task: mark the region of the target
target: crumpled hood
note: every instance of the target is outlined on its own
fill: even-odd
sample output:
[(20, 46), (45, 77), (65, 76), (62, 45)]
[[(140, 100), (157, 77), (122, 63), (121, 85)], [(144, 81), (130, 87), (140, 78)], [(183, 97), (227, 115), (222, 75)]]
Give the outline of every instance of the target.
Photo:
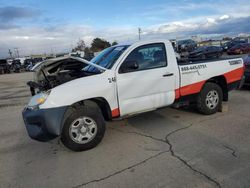
[(44, 74), (46, 74), (46, 67), (53, 67), (54, 64), (56, 66), (59, 62), (67, 59), (71, 59), (76, 60), (85, 64), (93, 66), (102, 71), (108, 70), (107, 69), (98, 65), (92, 63), (84, 59), (78, 57), (70, 56), (65, 56), (63, 57), (62, 57), (51, 59), (46, 60), (39, 63), (34, 66), (34, 67), (30, 70), (34, 72), (33, 79), (36, 83), (37, 82), (44, 79)]
[(56, 58), (43, 61), (35, 65), (31, 70), (36, 72), (40, 70), (42, 68), (46, 66), (52, 65), (57, 63), (59, 61), (67, 59), (74, 59), (89, 65), (91, 65), (99, 69), (103, 70), (107, 70), (107, 69), (103, 67), (92, 63), (84, 59), (78, 57), (70, 56), (63, 56), (65, 57)]

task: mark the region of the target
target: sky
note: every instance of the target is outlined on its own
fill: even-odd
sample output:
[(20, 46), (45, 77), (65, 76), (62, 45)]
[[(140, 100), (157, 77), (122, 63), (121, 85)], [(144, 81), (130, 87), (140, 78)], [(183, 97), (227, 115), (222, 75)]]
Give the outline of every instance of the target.
[(142, 28), (142, 39), (165, 38), (170, 39), (174, 38), (178, 39), (189, 38), (195, 35), (203, 38), (207, 38), (227, 36), (235, 36), (241, 34), (250, 34), (250, 5), (249, 0), (218, 0), (214, 1), (210, 0), (203, 1), (197, 0), (156, 0), (152, 1), (144, 0), (108, 0), (104, 1), (98, 0), (39, 0), (0, 0), (0, 57), (7, 57), (9, 48), (13, 51), (18, 48), (20, 55), (25, 55), (43, 53), (56, 53), (69, 51), (77, 42), (80, 39), (84, 40), (87, 45), (90, 45), (93, 38), (98, 37), (103, 38), (111, 42), (116, 41), (123, 43), (132, 42), (138, 40), (138, 27)]

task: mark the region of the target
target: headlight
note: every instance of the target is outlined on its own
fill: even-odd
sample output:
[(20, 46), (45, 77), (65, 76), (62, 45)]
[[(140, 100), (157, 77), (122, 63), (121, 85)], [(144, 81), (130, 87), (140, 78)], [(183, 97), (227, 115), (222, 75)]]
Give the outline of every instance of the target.
[(49, 95), (50, 92), (42, 92), (38, 94), (33, 96), (28, 104), (28, 108), (34, 109), (39, 107), (38, 106), (44, 103)]

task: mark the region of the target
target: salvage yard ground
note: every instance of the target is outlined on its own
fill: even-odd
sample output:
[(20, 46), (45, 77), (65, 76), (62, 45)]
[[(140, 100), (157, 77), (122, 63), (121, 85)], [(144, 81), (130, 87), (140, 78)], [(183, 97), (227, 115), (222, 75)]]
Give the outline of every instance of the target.
[(95, 149), (78, 153), (67, 150), (58, 139), (47, 143), (41, 143), (31, 140), (27, 135), (21, 115), (21, 111), (30, 98), (29, 88), (24, 84), (32, 78), (32, 73), (23, 73), (19, 74), (0, 75), (0, 187), (70, 187), (119, 187), (123, 188), (148, 187), (168, 187), (172, 188), (187, 187), (193, 188), (198, 187), (250, 187), (250, 90), (246, 89), (230, 92), (229, 108), (228, 112), (218, 113), (211, 116), (204, 116), (190, 109), (181, 109), (165, 108), (154, 112), (150, 112), (120, 121), (114, 121), (107, 124), (107, 130), (103, 141)]

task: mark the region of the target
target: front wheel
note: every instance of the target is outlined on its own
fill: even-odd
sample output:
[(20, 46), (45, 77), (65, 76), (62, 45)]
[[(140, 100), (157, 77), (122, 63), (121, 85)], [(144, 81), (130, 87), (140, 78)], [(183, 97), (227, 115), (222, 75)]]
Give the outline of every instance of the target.
[(197, 110), (203, 114), (208, 115), (216, 113), (219, 109), (222, 104), (222, 101), (223, 93), (221, 88), (218, 84), (209, 82), (205, 84), (199, 95), (197, 99)]
[(71, 112), (71, 113), (66, 119), (63, 128), (62, 132), (61, 139), (64, 145), (71, 150), (76, 151), (83, 151), (91, 149), (97, 146), (101, 141), (104, 135), (105, 131), (105, 122), (103, 117), (99, 108), (94, 106), (90, 106), (86, 105), (86, 106), (79, 107)]

